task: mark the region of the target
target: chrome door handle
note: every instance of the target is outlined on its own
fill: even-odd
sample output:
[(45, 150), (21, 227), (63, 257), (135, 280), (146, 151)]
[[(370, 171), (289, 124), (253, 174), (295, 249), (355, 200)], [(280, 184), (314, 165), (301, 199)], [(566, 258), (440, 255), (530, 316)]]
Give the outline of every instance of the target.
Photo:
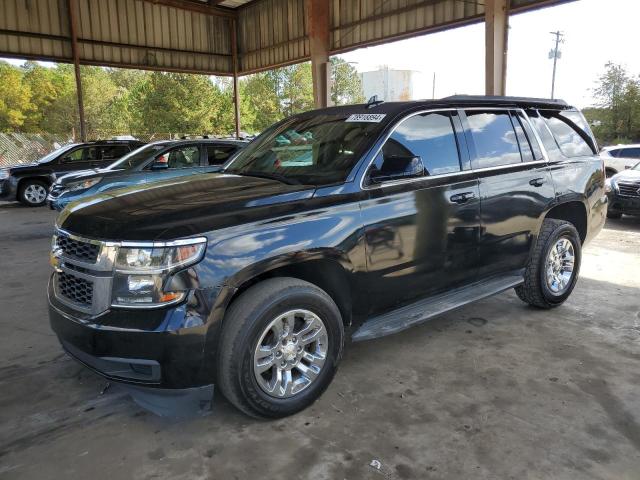
[(465, 203), (470, 200), (474, 198), (475, 198), (475, 196), (474, 192), (463, 192), (461, 193), (455, 194), (450, 197), (451, 202), (460, 204)]

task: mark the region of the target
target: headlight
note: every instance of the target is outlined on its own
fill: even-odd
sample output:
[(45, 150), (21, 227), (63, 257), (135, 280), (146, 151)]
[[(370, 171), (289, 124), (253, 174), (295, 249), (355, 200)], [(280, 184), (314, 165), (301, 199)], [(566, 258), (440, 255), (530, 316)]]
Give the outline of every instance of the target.
[(113, 282), (112, 306), (125, 307), (156, 307), (176, 303), (184, 299), (186, 292), (182, 291), (166, 291), (165, 288), (168, 284), (171, 275), (177, 271), (192, 265), (200, 261), (204, 254), (206, 243), (206, 238), (199, 238), (180, 241), (177, 245), (152, 247), (124, 246), (119, 248), (116, 263), (116, 271)]
[(10, 175), (10, 171), (7, 169), (0, 169), (0, 180), (3, 180), (9, 177)]
[(605, 180), (605, 193), (610, 193), (615, 190), (617, 190), (617, 187), (614, 181), (610, 178), (609, 178)]
[(65, 188), (66, 191), (75, 191), (80, 190), (87, 189), (91, 187), (101, 181), (101, 177), (97, 177), (82, 181), (69, 183)]

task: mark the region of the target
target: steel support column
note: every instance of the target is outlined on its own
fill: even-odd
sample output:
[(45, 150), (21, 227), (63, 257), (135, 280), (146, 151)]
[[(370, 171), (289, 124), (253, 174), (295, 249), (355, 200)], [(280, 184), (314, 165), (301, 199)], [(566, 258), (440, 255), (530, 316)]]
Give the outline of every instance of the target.
[(77, 36), (77, 25), (76, 8), (77, 10), (76, 0), (68, 0), (67, 4), (68, 8), (71, 39), (71, 45), (74, 68), (76, 85), (79, 118), (80, 124), (80, 136), (82, 142), (86, 142), (86, 129), (84, 111), (81, 77), (79, 56)]
[(306, 0), (306, 8), (308, 17), (310, 50), (313, 84), (314, 103), (316, 108), (323, 108), (331, 105), (331, 66), (329, 57), (330, 41), (330, 17), (329, 2), (325, 0)]
[(509, 0), (485, 0), (485, 39), (486, 43), (485, 48), (485, 91), (487, 95), (506, 95), (506, 81), (508, 38), (508, 34)]
[(233, 88), (234, 117), (235, 125), (235, 134), (236, 138), (240, 138), (240, 99), (238, 81), (238, 61), (237, 38), (237, 23), (234, 18), (231, 22), (231, 46), (232, 50)]

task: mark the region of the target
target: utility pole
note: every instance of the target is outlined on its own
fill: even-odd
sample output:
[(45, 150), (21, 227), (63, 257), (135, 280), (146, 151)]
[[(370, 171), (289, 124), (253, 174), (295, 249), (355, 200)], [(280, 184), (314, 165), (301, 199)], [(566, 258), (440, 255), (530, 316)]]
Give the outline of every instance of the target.
[(555, 48), (549, 51), (549, 58), (553, 60), (553, 71), (552, 76), (551, 95), (551, 99), (554, 99), (555, 89), (555, 83), (557, 64), (557, 60), (561, 57), (561, 53), (559, 50), (559, 44), (563, 42), (563, 38), (564, 34), (558, 30), (554, 32), (550, 32), (555, 38)]

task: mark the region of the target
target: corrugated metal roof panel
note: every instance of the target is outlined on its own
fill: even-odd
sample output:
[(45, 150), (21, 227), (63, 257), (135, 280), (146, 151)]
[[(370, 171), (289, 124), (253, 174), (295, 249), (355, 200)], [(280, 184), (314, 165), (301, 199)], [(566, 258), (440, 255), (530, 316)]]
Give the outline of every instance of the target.
[(440, 0), (431, 1), (417, 0), (332, 0), (331, 7), (331, 47), (332, 51), (343, 51), (367, 44), (373, 44), (422, 33), (448, 26), (452, 26), (480, 19), (484, 13), (484, 6), (480, 1)]
[(307, 59), (310, 54), (305, 6), (304, 0), (264, 0), (252, 2), (239, 11), (238, 28), (239, 63), (241, 72), (255, 71), (272, 66), (298, 62)]

